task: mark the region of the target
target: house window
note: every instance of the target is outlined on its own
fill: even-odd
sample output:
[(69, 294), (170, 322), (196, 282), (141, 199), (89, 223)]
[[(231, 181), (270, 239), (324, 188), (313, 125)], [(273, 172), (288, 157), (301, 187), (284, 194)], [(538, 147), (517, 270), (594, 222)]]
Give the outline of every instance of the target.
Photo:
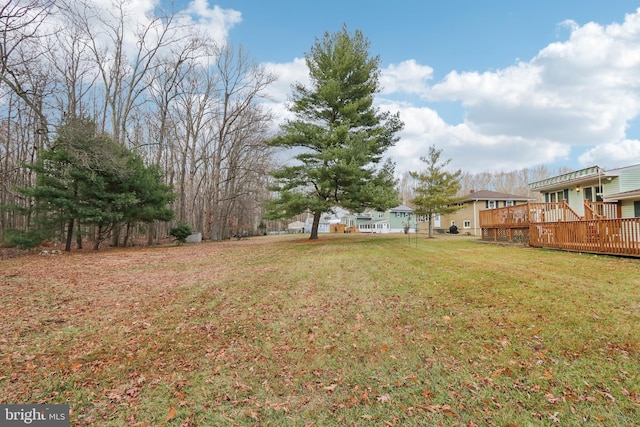
[(505, 207), (515, 206), (515, 201), (511, 200), (509, 201), (505, 201), (504, 204)]
[(498, 207), (497, 205), (497, 201), (487, 201), (486, 204), (486, 208), (489, 209), (494, 209)]
[(463, 228), (467, 229), (471, 228), (471, 221), (469, 220), (464, 220), (463, 224)]
[(583, 188), (584, 200), (591, 201), (599, 202), (603, 201), (602, 194), (602, 187), (587, 187)]
[(638, 218), (640, 217), (640, 201), (634, 201), (634, 215), (637, 219)]
[(384, 216), (384, 212), (378, 212), (378, 218), (383, 218)]

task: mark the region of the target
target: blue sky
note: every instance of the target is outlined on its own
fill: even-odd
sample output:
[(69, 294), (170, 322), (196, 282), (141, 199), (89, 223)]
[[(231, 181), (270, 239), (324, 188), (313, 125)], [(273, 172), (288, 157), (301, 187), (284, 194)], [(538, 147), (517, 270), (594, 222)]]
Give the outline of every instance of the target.
[(242, 44), (254, 59), (282, 77), (270, 90), (272, 108), (279, 117), (286, 117), (286, 101), (292, 82), (305, 80), (304, 54), (324, 31), (335, 32), (345, 23), (350, 30), (361, 29), (371, 42), (371, 54), (380, 55), (385, 90), (377, 99), (378, 107), (399, 112), (406, 125), (399, 143), (388, 154), (396, 161), (398, 173), (421, 168), (420, 156), (426, 155), (429, 144), (434, 144), (453, 160), (451, 166), (471, 172), (507, 171), (544, 164), (550, 167), (567, 166), (575, 169), (596, 164), (609, 168), (640, 163), (640, 133), (636, 118), (640, 112), (640, 15), (635, 4), (629, 0), (455, 1), (401, 1), (396, 2), (328, 0), (322, 2), (239, 0), (181, 0), (174, 4), (177, 10), (187, 10), (194, 22), (209, 26), (210, 31), (234, 44)]

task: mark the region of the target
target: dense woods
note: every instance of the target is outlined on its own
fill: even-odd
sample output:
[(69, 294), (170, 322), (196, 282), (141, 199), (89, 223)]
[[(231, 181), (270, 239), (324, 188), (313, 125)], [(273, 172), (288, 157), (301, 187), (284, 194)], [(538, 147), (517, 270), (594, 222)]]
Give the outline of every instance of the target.
[[(271, 117), (256, 101), (275, 78), (251, 60), (243, 48), (220, 44), (187, 23), (184, 17), (159, 9), (144, 22), (132, 21), (134, 2), (118, 0), (114, 9), (103, 10), (90, 1), (10, 0), (0, 10), (0, 207), (0, 242), (4, 241), (8, 230), (27, 230), (33, 227), (33, 219), (28, 213), (34, 202), (32, 194), (19, 190), (35, 185), (39, 169), (32, 167), (57, 139), (61, 124), (77, 118), (94, 122), (97, 135), (105, 135), (140, 158), (145, 165), (160, 172), (165, 185), (172, 188), (176, 196), (170, 206), (175, 212), (175, 220), (187, 222), (196, 230), (213, 239), (225, 238), (241, 230), (254, 230), (260, 221), (271, 155), (263, 142)], [(119, 223), (109, 234), (114, 244), (124, 243), (126, 225), (137, 238), (155, 239), (167, 235), (171, 223), (154, 221), (128, 223)], [(66, 237), (62, 226), (59, 238)]]

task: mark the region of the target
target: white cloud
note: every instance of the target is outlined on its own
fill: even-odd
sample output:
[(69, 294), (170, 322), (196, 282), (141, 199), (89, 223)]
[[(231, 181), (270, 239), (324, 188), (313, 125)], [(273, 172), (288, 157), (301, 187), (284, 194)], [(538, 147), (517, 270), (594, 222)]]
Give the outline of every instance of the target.
[(310, 85), (309, 72), (304, 58), (295, 58), (292, 62), (286, 63), (263, 63), (267, 71), (279, 76), (277, 80), (267, 88), (266, 95), (271, 99), (275, 101), (286, 102), (292, 93), (292, 85), (298, 83), (305, 85)]
[(382, 94), (387, 95), (396, 93), (415, 94), (422, 95), (426, 92), (427, 86), (427, 82), (433, 78), (433, 69), (428, 66), (418, 64), (413, 58), (402, 62), (398, 65), (390, 64), (387, 68), (382, 70), (380, 81), (382, 88)]
[[(377, 105), (381, 108), (393, 112), (399, 111), (406, 128), (401, 132), (401, 139), (389, 154), (397, 164), (398, 173), (421, 168), (420, 156), (427, 155), (430, 144), (443, 149), (443, 157), (452, 159), (451, 167), (471, 172), (492, 171), (506, 171), (545, 164), (579, 167), (593, 164), (621, 166), (640, 162), (640, 142), (628, 135), (630, 125), (640, 113), (640, 10), (626, 16), (624, 22), (604, 26), (593, 22), (580, 26), (571, 20), (559, 24), (569, 30), (568, 38), (542, 47), (535, 57), (496, 71), (452, 71), (442, 80), (432, 84), (433, 68), (410, 59), (383, 69), (380, 82), (384, 88)], [(272, 91), (275, 98), (284, 100), (291, 82), (301, 80), (306, 68), (300, 59), (288, 64), (269, 64), (270, 68), (282, 76)], [(447, 123), (436, 109), (443, 102), (460, 102), (464, 111), (464, 121), (455, 125)], [(406, 95), (419, 95), (425, 102), (413, 98), (413, 104), (408, 103)]]
[(596, 164), (604, 167), (608, 169), (636, 164), (640, 164), (640, 140), (624, 139), (625, 140), (605, 144), (597, 145), (587, 151), (578, 158), (581, 164)]
[(554, 141), (542, 140), (529, 140), (516, 136), (497, 136), (480, 133), (465, 123), (454, 125), (447, 124), (436, 111), (423, 107), (408, 107), (401, 104), (387, 104), (380, 107), (386, 110), (398, 111), (405, 124), (400, 141), (387, 153), (396, 162), (398, 175), (408, 170), (417, 171), (423, 169), (424, 165), (419, 158), (427, 155), (429, 146), (434, 145), (443, 151), (443, 159), (451, 159), (450, 168), (463, 170), (469, 172), (496, 171), (507, 171), (528, 167), (534, 164), (552, 162), (559, 157), (568, 157), (570, 148)]
[[(501, 140), (513, 140), (512, 157), (515, 164), (533, 165), (537, 163), (562, 161), (572, 152), (588, 151), (576, 160), (582, 164), (592, 163), (596, 154), (604, 154), (603, 146), (616, 152), (628, 151), (626, 135), (629, 124), (640, 112), (640, 13), (628, 14), (623, 23), (604, 26), (592, 22), (581, 27), (570, 21), (563, 23), (571, 30), (570, 39), (545, 46), (530, 62), (522, 62), (502, 70), (486, 72), (452, 72), (428, 91), (431, 100), (459, 100), (466, 110), (465, 124), (480, 136)], [(469, 141), (470, 146), (482, 145), (478, 142)], [(488, 160), (490, 156), (477, 153)]]
[(188, 5), (181, 13), (180, 23), (185, 25), (197, 27), (201, 32), (207, 34), (215, 40), (224, 42), (227, 38), (229, 30), (234, 26), (242, 22), (242, 16), (240, 12), (232, 9), (224, 9), (217, 5), (210, 7), (208, 0), (193, 0)]
[[(119, 28), (122, 26), (124, 52), (131, 58), (135, 57), (138, 46), (140, 32), (150, 29), (145, 35), (146, 44), (152, 46), (160, 35), (163, 28), (159, 21), (152, 22), (152, 18), (156, 16), (155, 9), (161, 6), (161, 0), (87, 0), (86, 4), (82, 2), (70, 2), (69, 7), (77, 9), (77, 16), (82, 16), (88, 20), (87, 26), (100, 46), (105, 50), (111, 48)], [(208, 0), (193, 0), (183, 9), (176, 12), (172, 28), (165, 37), (165, 42), (179, 40), (186, 32), (195, 30), (221, 43), (225, 43), (230, 29), (242, 21), (241, 13), (232, 9), (224, 9), (216, 5), (210, 8)], [(63, 22), (56, 25), (65, 25)]]

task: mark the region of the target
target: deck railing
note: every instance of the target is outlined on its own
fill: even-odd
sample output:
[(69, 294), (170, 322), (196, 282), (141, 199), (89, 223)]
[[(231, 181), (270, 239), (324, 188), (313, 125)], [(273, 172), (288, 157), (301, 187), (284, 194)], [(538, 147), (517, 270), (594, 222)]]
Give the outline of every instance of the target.
[(551, 223), (532, 223), (529, 232), (529, 245), (536, 247), (554, 248), (573, 251), (602, 253), (609, 254), (640, 256), (640, 218), (626, 218), (624, 219), (606, 219), (575, 221)]
[(582, 218), (574, 211), (570, 207), (565, 201), (560, 202), (540, 203), (530, 203), (503, 208), (480, 211), (479, 216), (481, 227), (528, 227), (530, 222), (552, 222), (578, 220)]
[(530, 222), (548, 222), (569, 221), (573, 221), (582, 219), (580, 215), (578, 214), (564, 201), (559, 202), (537, 203), (528, 203), (530, 212), (529, 214)]
[(614, 219), (621, 218), (622, 215), (621, 210), (621, 205), (615, 202), (598, 202), (584, 201), (585, 213), (585, 218), (583, 218), (587, 220), (596, 219)]
[(483, 210), (479, 212), (479, 217), (481, 226), (510, 227), (512, 226), (529, 227), (529, 208), (527, 204), (522, 204), (503, 208)]
[(566, 201), (547, 203), (531, 203), (504, 208), (481, 211), (479, 216), (483, 240), (521, 242), (536, 247), (544, 247), (575, 251), (633, 256), (640, 256), (640, 218), (621, 218), (621, 209), (616, 203), (600, 202), (585, 204), (585, 218), (581, 217), (569, 207)]

